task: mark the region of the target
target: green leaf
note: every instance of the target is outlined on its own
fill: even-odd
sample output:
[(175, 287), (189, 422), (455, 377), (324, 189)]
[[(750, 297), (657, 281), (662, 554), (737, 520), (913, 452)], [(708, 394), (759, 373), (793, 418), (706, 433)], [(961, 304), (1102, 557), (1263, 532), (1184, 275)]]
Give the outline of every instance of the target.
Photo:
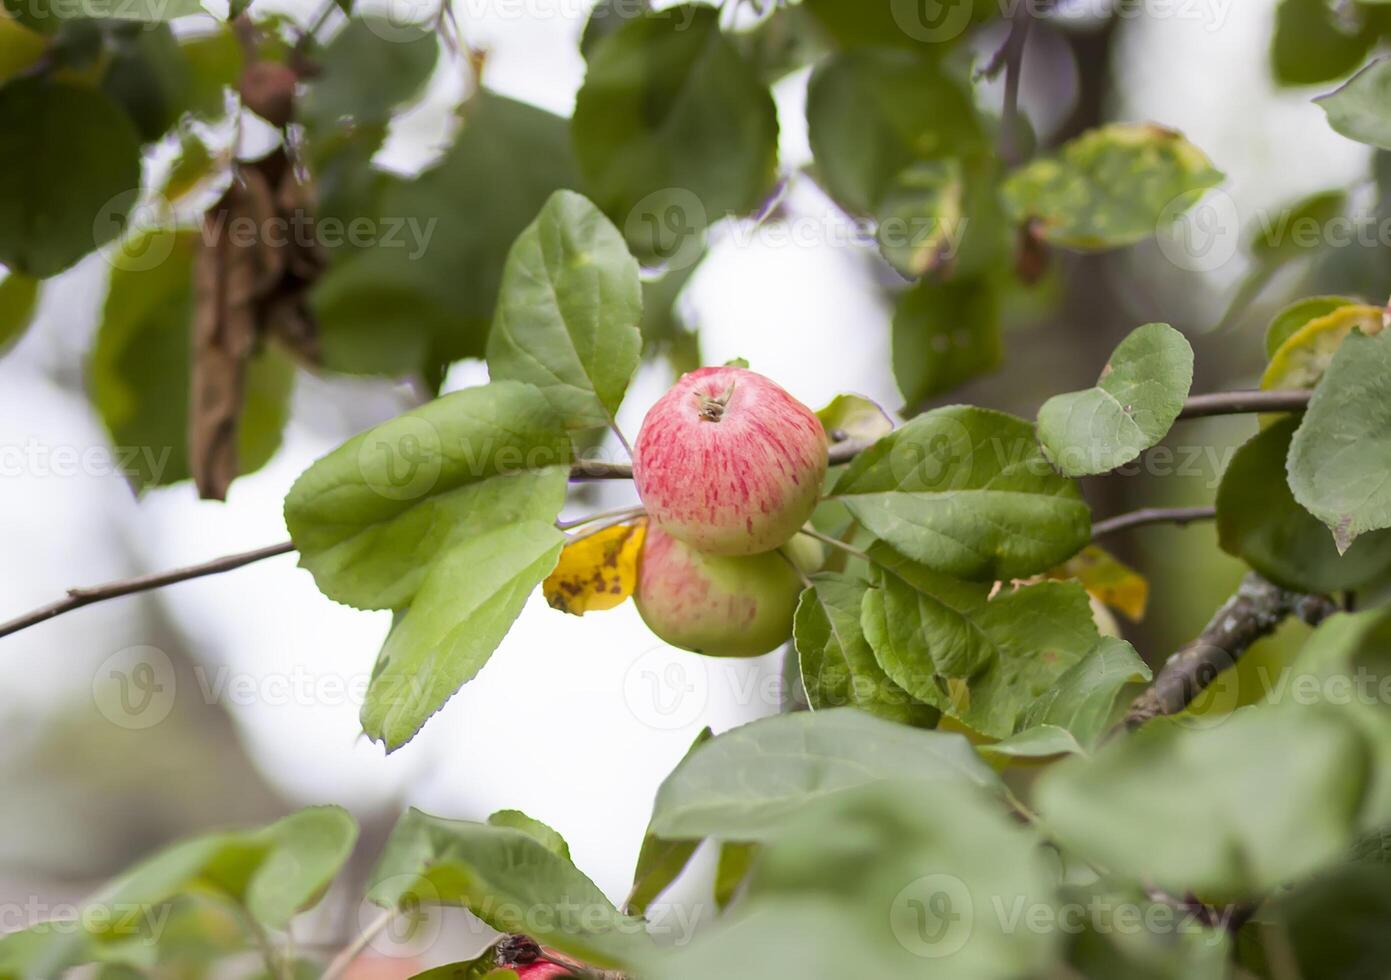
[(757, 845), (729, 842), (725, 842), (720, 845), (714, 889), (714, 897), (717, 906), (722, 912), (733, 902), (747, 878), (758, 851)]
[(373, 872), (367, 898), (388, 909), (422, 905), (464, 906), (489, 926), (503, 933), (524, 933), (539, 942), (598, 967), (621, 967), (652, 949), (640, 921), (618, 913), (592, 881), (565, 859), (526, 833), (511, 828), (438, 818), (411, 808), (395, 827)]
[(812, 576), (813, 587), (803, 592), (794, 619), (794, 641), (800, 661), (801, 674), (809, 704), (815, 711), (849, 705), (888, 720), (925, 728), (933, 727), (940, 713), (914, 699), (888, 677), (880, 666), (862, 630), (860, 612), (867, 585), (858, 579), (838, 573), (824, 573)]
[(757, 842), (776, 838), (788, 817), (818, 799), (882, 780), (913, 780), (933, 784), (964, 782), (990, 789), (998, 780), (961, 735), (915, 729), (876, 718), (851, 707), (773, 716), (733, 729), (696, 748), (667, 778), (658, 790), (652, 821), (652, 831), (668, 839), (714, 838), (723, 841)]
[(1104, 473), (1128, 463), (1163, 439), (1180, 413), (1193, 381), (1193, 351), (1185, 336), (1167, 324), (1153, 323), (1134, 329), (1116, 348), (1094, 388), (1051, 397), (1041, 408), (1038, 415), (1039, 438), (1046, 456), (1063, 474), (1075, 477)]
[(865, 397), (851, 394), (838, 395), (826, 406), (816, 413), (831, 442), (850, 440), (872, 442), (893, 431), (894, 422), (882, 407)]
[(984, 146), (980, 123), (967, 90), (938, 66), (910, 51), (883, 49), (859, 49), (832, 55), (815, 68), (807, 94), (807, 122), (819, 180), (832, 196), (852, 211), (864, 214), (874, 213), (892, 190), (902, 190), (901, 177), (914, 164), (972, 155)]
[(24, 333), (32, 321), (37, 305), (39, 290), (39, 281), (12, 271), (0, 284), (0, 353), (12, 346)]
[(573, 119), (574, 150), (590, 196), (622, 230), (638, 256), (647, 261), (668, 260), (697, 240), (703, 228), (728, 214), (742, 214), (756, 209), (775, 183), (778, 126), (772, 96), (720, 29), (718, 10), (705, 5), (685, 4), (632, 18), (596, 45), (590, 55), (587, 74), (578, 94)]
[[(187, 450), (191, 327), (193, 312), (193, 263), (198, 233), (155, 230), (124, 244), (115, 256), (101, 321), (88, 365), (90, 396), (116, 447), (115, 462), (137, 489), (166, 485), (190, 478)], [(238, 438), (238, 463), (242, 475), (260, 469), (278, 449), (289, 412), (295, 373), (294, 362), (278, 348), (269, 344), (252, 357), (247, 369), (245, 401)]]
[(215, 32), (186, 39), (181, 45), (184, 57), (190, 72), (189, 87), (186, 97), (190, 111), (208, 118), (218, 118), (227, 113), (227, 90), (237, 84), (242, 72), (243, 52), (240, 44), (229, 25), (221, 25)]
[(438, 555), (489, 530), (518, 521), (554, 521), (564, 501), (570, 456), (570, 443), (544, 396), (532, 386), (508, 381), (454, 392), (357, 436), (312, 465), (294, 484), (284, 502), (286, 523), (300, 555), (300, 564), (312, 572), (320, 589), (331, 598), (361, 608), (402, 608), (412, 600)]
[(519, 810), (506, 809), (493, 812), (486, 821), (490, 826), (507, 827), (529, 834), (558, 856), (567, 860), (571, 859), (569, 848), (563, 836), (546, 824), (529, 816)]
[(1346, 553), (1358, 535), (1391, 526), (1391, 336), (1386, 332), (1372, 338), (1355, 331), (1342, 343), (1312, 397), (1308, 409), (1291, 442), (1287, 464), (1289, 485), (1297, 502), (1331, 528), (1340, 555)]
[(1353, 8), (1336, 11), (1327, 0), (1282, 0), (1278, 8), (1270, 54), (1273, 75), (1280, 85), (1294, 86), (1313, 84), (1341, 78), (1360, 66), (1376, 39), (1376, 32), (1365, 26), (1349, 25)]
[(1152, 680), (1152, 672), (1128, 642), (1114, 637), (1102, 637), (1097, 645), (1082, 659), (1061, 675), (1052, 687), (1037, 698), (1025, 711), (1021, 725), (1025, 732), (1037, 726), (1055, 726), (1068, 732), (1085, 748), (1090, 749), (1098, 743), (1110, 724), (1116, 697), (1125, 685)]
[(1219, 926), (1207, 926), (1189, 909), (1151, 898), (1138, 883), (1104, 878), (1090, 885), (1062, 885), (1058, 901), (1064, 910), (1076, 910), (1065, 930), (1069, 934), (1067, 960), (1072, 969), (1064, 975), (1084, 976), (1092, 980), (1232, 980), (1233, 941), (1222, 924), (1238, 925), (1235, 909), (1216, 909)]
[(16, 79), (0, 88), (0, 262), (14, 272), (37, 278), (51, 277), (122, 232), (140, 184), (140, 139), (125, 113), (109, 99), (95, 91), (42, 78)]
[[(464, 357), (482, 357), (496, 305), (507, 249), (534, 217), (555, 189), (578, 186), (565, 120), (484, 90), (471, 97), (464, 106), (464, 129), (445, 157), (413, 180), (387, 180), (377, 205), (382, 231), (366, 249), (342, 250), (310, 297), (320, 326), (325, 368), (348, 373), (398, 375), (422, 372), (433, 382), (445, 365)], [(467, 220), (443, 220), (440, 216), (467, 216)]]
[(395, 108), (415, 98), (434, 69), (439, 46), (434, 32), (372, 17), (351, 18), (315, 59), (319, 69), (298, 106), (299, 118), (312, 130), (327, 131), (342, 125), (345, 118), (361, 126), (388, 123)]
[(939, 283), (925, 279), (900, 296), (892, 321), (892, 356), (895, 379), (908, 407), (912, 410), (925, 402), (998, 367), (1002, 359), (999, 300), (993, 285), (980, 277)]
[[(1391, 955), (1391, 939), (1382, 924), (1391, 916), (1391, 874), (1385, 866), (1349, 862), (1336, 866), (1275, 895), (1263, 905), (1246, 931), (1255, 932), (1260, 938), (1277, 937), (1268, 942), (1265, 960), (1278, 959), (1307, 980), (1339, 980), (1343, 978), (1376, 976)], [(1259, 975), (1275, 975), (1267, 970)]]
[(628, 252), (620, 233), (586, 198), (572, 192), (558, 190), (513, 245), (504, 270), (498, 308), (489, 339), (487, 354), (491, 378), (529, 382), (540, 388), (569, 429), (589, 429), (611, 425), (641, 357), (642, 290), (637, 263)]
[(983, 734), (1002, 739), (1014, 733), (1024, 712), (1099, 641), (1086, 590), (1076, 583), (1044, 582), (1005, 591), (989, 599), (989, 586), (958, 582), (907, 561), (880, 544), (870, 552), (881, 568), (879, 586), (866, 593), (862, 610), (863, 632), (883, 670), (904, 690)]
[(1086, 751), (1071, 732), (1064, 728), (1049, 723), (1027, 728), (998, 742), (978, 746), (984, 756), (1017, 759), (1047, 758), (1062, 755), (1085, 755)]
[(1372, 754), (1371, 778), (1362, 799), (1361, 830), (1374, 831), (1391, 826), (1391, 718), (1386, 694), (1391, 688), (1391, 619), (1384, 608), (1361, 613), (1329, 617), (1311, 636), (1288, 671), (1270, 684), (1265, 698), (1274, 706), (1298, 708), (1316, 704), (1331, 709), (1362, 733)]
[(517, 973), (509, 969), (496, 967), (494, 948), (490, 948), (480, 956), (471, 960), (440, 966), (414, 975), (410, 980), (517, 980)]
[(0, 940), (0, 976), (57, 977), (68, 967), (110, 959), (124, 940), (151, 945), (160, 942), (160, 930), (154, 923), (169, 924), (157, 911), (181, 895), (210, 893), (240, 904), (261, 928), (283, 930), (293, 916), (317, 903), (352, 852), (357, 835), (356, 821), (341, 807), (325, 806), (302, 809), (262, 828), (211, 833), (178, 842), (137, 863), (81, 904), (76, 923), (42, 924)]
[(1051, 568), (1075, 554), (1090, 539), (1090, 513), (1075, 483), (1057, 474), (1039, 450), (1032, 426), (1016, 417), (985, 409), (958, 406), (938, 409), (921, 415), (859, 455), (834, 486), (832, 498), (842, 500), (859, 522), (898, 551), (942, 574), (979, 581), (1025, 578)]
[(937, 6), (927, 6), (904, 0), (869, 5), (847, 4), (840, 0), (805, 0), (802, 4), (838, 44), (847, 47), (914, 47), (920, 56), (933, 57), (953, 50), (953, 43), (963, 39), (972, 25), (1000, 15), (1003, 9), (995, 0), (967, 0)]
[(1091, 760), (1071, 760), (1051, 768), (1038, 782), (1034, 799), (1045, 822), (1066, 847), (1116, 873), (1145, 878), (1174, 893), (1194, 891), (1210, 903), (1258, 895), (1317, 868), (1341, 854), (1352, 842), (1369, 769), (1366, 745), (1355, 730), (1329, 710), (1301, 707), (1291, 710), (1245, 709), (1215, 728), (1187, 729), (1170, 722), (1153, 722), (1131, 737), (1108, 742)]
[(778, 840), (762, 848), (745, 896), (731, 914), (643, 974), (653, 980), (746, 980), (774, 976), (829, 980), (857, 977), (1005, 980), (1016, 977), (1052, 975), (1058, 932), (1028, 924), (1055, 911), (1049, 877), (1035, 834), (1011, 822), (997, 805), (959, 785), (926, 786), (909, 782), (869, 785), (808, 806), (788, 819)]
[(7, 81), (34, 65), (43, 57), (47, 46), (44, 36), (36, 30), (29, 27), (10, 17), (0, 16), (0, 84)]
[(120, 105), (135, 124), (142, 140), (147, 143), (160, 139), (187, 107), (187, 93), (191, 80), (190, 70), (175, 36), (167, 24), (151, 24), (113, 32), (108, 43), (109, 51), (100, 87), (104, 94)]
[(555, 566), (566, 537), (551, 524), (530, 520), (503, 526), (456, 543), (435, 558), (404, 616), (396, 623), (383, 646), (360, 714), (364, 732), (392, 752), (408, 742), (434, 713), (483, 667), (520, 613), (530, 594)]
[(906, 278), (916, 279), (950, 261), (965, 227), (964, 205), (965, 187), (960, 160), (949, 160), (917, 162), (898, 175), (887, 190), (880, 207), (876, 238), (884, 258)]
[(44, 18), (50, 17), (58, 21), (92, 18), (156, 23), (192, 15), (207, 15), (207, 11), (198, 0), (74, 0), (70, 3), (49, 4), (42, 7)]
[(1031, 223), (1036, 233), (1054, 245), (1080, 250), (1101, 250), (1133, 244), (1153, 235), (1162, 222), (1171, 221), (1198, 200), (1204, 190), (1220, 183), (1224, 176), (1214, 168), (1204, 154), (1179, 133), (1150, 124), (1113, 124), (1086, 132), (1063, 146), (1055, 156), (1036, 161), (1012, 173), (1002, 186), (1006, 205), (1017, 223)]
[(1391, 85), (1391, 58), (1374, 61), (1334, 92), (1315, 100), (1327, 113), (1329, 123), (1335, 131), (1353, 140), (1386, 150), (1391, 150)]
[(1284, 308), (1273, 317), (1266, 330), (1266, 353), (1268, 358), (1272, 358), (1286, 341), (1308, 323), (1326, 316), (1343, 307), (1359, 305), (1359, 300), (1341, 296), (1318, 296), (1304, 299)]
[(1324, 593), (1363, 588), (1386, 579), (1391, 571), (1391, 532), (1375, 532), (1355, 542), (1340, 556), (1326, 526), (1296, 502), (1285, 477), (1291, 441), (1301, 420), (1295, 415), (1276, 420), (1239, 449), (1224, 472), (1216, 499), (1219, 542), (1223, 550), (1245, 561), (1252, 568), (1282, 587), (1301, 592)]
[[(688, 865), (699, 845), (700, 840), (666, 840), (656, 835), (649, 825), (642, 843), (633, 877), (633, 884), (623, 908), (632, 915), (645, 916), (648, 906), (675, 881)], [(693, 751), (712, 737), (712, 730), (708, 727), (702, 729), (683, 758), (688, 758)]]

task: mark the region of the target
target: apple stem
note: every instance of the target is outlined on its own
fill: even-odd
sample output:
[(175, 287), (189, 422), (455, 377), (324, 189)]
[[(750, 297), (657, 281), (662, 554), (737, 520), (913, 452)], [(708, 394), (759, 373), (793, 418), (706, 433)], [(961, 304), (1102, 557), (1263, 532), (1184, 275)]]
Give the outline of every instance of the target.
[(777, 552), (782, 559), (788, 563), (800, 580), (804, 588), (813, 589), (814, 585), (809, 577), (804, 571), (791, 557), (783, 547), (778, 547)]
[(803, 528), (799, 533), (804, 534), (856, 557), (870, 564), (878, 564), (868, 553), (835, 537), (820, 532), (810, 528)]
[(699, 406), (699, 418), (703, 421), (714, 422), (718, 423), (722, 417), (735, 388), (735, 382), (731, 380), (725, 390), (717, 396), (699, 395), (697, 399)]
[(568, 530), (598, 521), (613, 518), (625, 519), (639, 517), (645, 513), (643, 506), (629, 506), (625, 507), (593, 513), (570, 521), (557, 521), (555, 525), (558, 529), (563, 531)]
[(573, 544), (631, 520), (647, 516), (645, 509), (636, 508), (626, 514), (609, 519), (595, 522), (583, 530), (573, 535), (568, 536), (567, 545)]

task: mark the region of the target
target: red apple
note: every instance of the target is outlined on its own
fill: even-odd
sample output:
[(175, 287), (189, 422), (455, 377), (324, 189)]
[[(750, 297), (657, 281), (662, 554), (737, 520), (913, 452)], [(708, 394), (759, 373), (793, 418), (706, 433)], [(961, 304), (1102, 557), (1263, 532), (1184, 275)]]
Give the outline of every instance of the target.
[[(724, 556), (705, 554), (649, 525), (639, 563), (634, 599), (641, 617), (655, 634), (669, 644), (698, 653), (724, 657), (755, 657), (777, 648), (790, 637), (795, 609), (803, 587), (801, 578), (778, 550), (749, 556)], [(804, 571), (814, 571), (822, 559), (820, 544), (805, 535), (796, 535), (782, 550)]]
[(537, 961), (530, 964), (508, 967), (516, 972), (519, 980), (551, 980), (551, 978), (568, 977), (574, 975), (566, 968), (554, 963), (543, 961)]
[(816, 415), (772, 381), (750, 370), (734, 367), (710, 367), (686, 374), (648, 412), (637, 440), (633, 470), (637, 489), (653, 525), (702, 552), (720, 555), (751, 555), (769, 551), (788, 541), (807, 520), (816, 506), (827, 465), (827, 446), (823, 428)]

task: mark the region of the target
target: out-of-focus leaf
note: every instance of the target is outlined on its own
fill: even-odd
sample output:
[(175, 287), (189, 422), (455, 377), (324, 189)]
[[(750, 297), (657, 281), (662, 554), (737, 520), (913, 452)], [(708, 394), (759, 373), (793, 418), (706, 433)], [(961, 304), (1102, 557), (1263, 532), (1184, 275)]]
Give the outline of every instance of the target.
[(1190, 730), (1169, 722), (1152, 722), (1131, 737), (1108, 742), (1091, 760), (1070, 760), (1048, 770), (1037, 784), (1035, 799), (1040, 814), (1065, 846), (1112, 871), (1149, 880), (1178, 895), (1192, 890), (1212, 903), (1260, 894), (1312, 871), (1343, 853), (1352, 843), (1369, 771), (1368, 750), (1356, 730), (1327, 709), (1301, 707), (1284, 710), (1248, 708), (1216, 727)]
[(970, 98), (959, 83), (934, 64), (908, 51), (866, 49), (837, 53), (817, 67), (811, 79), (807, 100), (809, 135), (819, 178), (830, 194), (852, 211), (873, 214), (907, 168), (917, 163), (970, 155), (984, 144), (980, 124)]
[(893, 371), (909, 410), (999, 366), (1003, 355), (1000, 328), (1000, 308), (995, 286), (980, 277), (940, 282), (924, 279), (900, 297), (892, 319)]
[(645, 524), (615, 526), (565, 546), (555, 570), (543, 582), (543, 591), (551, 608), (579, 616), (591, 611), (600, 611), (614, 608), (630, 597), (636, 585), (637, 564), (646, 530)]
[(1333, 313), (1342, 307), (1359, 305), (1359, 300), (1342, 296), (1320, 296), (1303, 299), (1286, 307), (1273, 317), (1266, 330), (1266, 352), (1268, 358), (1272, 358), (1288, 339), (1310, 322)]
[(167, 24), (152, 24), (113, 32), (101, 85), (102, 91), (125, 110), (135, 124), (144, 142), (159, 140), (177, 120), (186, 107), (186, 95), (191, 82), (191, 72), (175, 36)]
[(439, 818), (412, 809), (404, 815), (390, 836), (372, 876), (368, 900), (387, 908), (428, 905), (463, 906), (491, 927), (505, 933), (524, 933), (542, 944), (596, 966), (623, 967), (652, 949), (639, 921), (618, 913), (594, 884), (570, 862), (527, 833), (510, 828)]
[(1317, 100), (1327, 114), (1330, 126), (1339, 133), (1351, 139), (1385, 150), (1391, 150), (1391, 111), (1387, 110), (1391, 102), (1391, 59), (1381, 59), (1371, 63), (1336, 91)]
[(1356, 539), (1364, 533), (1391, 527), (1391, 337), (1353, 332), (1342, 343), (1310, 401), (1309, 407), (1291, 442), (1287, 466), (1290, 486), (1296, 501), (1330, 528), (1339, 553), (1345, 554)]
[[(91, 397), (117, 448), (116, 463), (137, 489), (177, 482), (191, 476), (188, 451), (193, 291), (193, 256), (197, 232), (151, 231), (123, 245), (118, 253), (88, 370)], [(238, 470), (245, 475), (263, 466), (277, 450), (289, 411), (295, 365), (277, 348), (269, 345), (253, 356), (246, 371), (246, 398), (237, 437)]]
[(1224, 473), (1216, 498), (1219, 541), (1223, 550), (1239, 558), (1267, 578), (1283, 587), (1302, 592), (1326, 593), (1349, 589), (1362, 589), (1391, 577), (1391, 531), (1375, 532), (1355, 542), (1340, 556), (1327, 527), (1296, 502), (1286, 479), (1286, 465), (1292, 438), (1301, 420), (1291, 415), (1274, 422), (1238, 450)]
[(1123, 563), (1099, 546), (1089, 545), (1075, 556), (1048, 573), (1050, 578), (1078, 580), (1088, 592), (1106, 605), (1119, 611), (1133, 622), (1140, 622), (1145, 616), (1150, 585), (1143, 575)]
[(1368, 24), (1351, 23), (1358, 5), (1338, 10), (1327, 0), (1282, 0), (1276, 12), (1275, 29), (1270, 52), (1272, 71), (1277, 83), (1289, 86), (1308, 85), (1341, 78), (1359, 67), (1376, 40), (1376, 31)]
[(195, 36), (182, 41), (181, 48), (190, 73), (188, 90), (185, 97), (190, 111), (209, 118), (217, 118), (225, 114), (227, 106), (227, 89), (236, 85), (242, 71), (243, 53), (240, 45), (229, 26), (221, 24), (215, 32)]
[(831, 443), (849, 440), (867, 443), (873, 442), (892, 431), (894, 426), (893, 421), (881, 407), (865, 397), (851, 394), (836, 395), (829, 404), (816, 413)]
[(14, 79), (0, 89), (0, 262), (11, 270), (40, 279), (54, 275), (121, 233), (140, 184), (139, 137), (122, 109), (97, 91), (43, 78)]
[(966, 227), (964, 204), (965, 185), (959, 160), (917, 162), (898, 175), (888, 189), (880, 206), (876, 238), (884, 258), (906, 278), (918, 278), (950, 262), (956, 246)]
[(747, 878), (758, 849), (756, 845), (731, 842), (726, 842), (720, 845), (714, 889), (714, 896), (717, 907), (723, 911), (734, 901)]
[(391, 752), (406, 744), (461, 686), (473, 678), (496, 650), (530, 595), (556, 565), (565, 536), (552, 525), (533, 520), (509, 524), (454, 544), (431, 563), (407, 612), (395, 623), (382, 648), (360, 715), (364, 732)]
[(955, 782), (990, 788), (999, 781), (962, 735), (917, 729), (873, 717), (853, 707), (775, 716), (741, 726), (700, 745), (669, 775), (657, 792), (651, 830), (664, 838), (755, 842), (776, 839), (790, 816), (823, 797), (886, 780), (920, 781), (931, 785)]
[(416, 96), (434, 69), (439, 47), (435, 33), (369, 17), (351, 18), (316, 59), (319, 69), (300, 102), (299, 116), (312, 131), (333, 129), (349, 119), (358, 125), (383, 124), (390, 119), (393, 109)]
[(36, 308), (39, 292), (39, 281), (18, 273), (9, 273), (0, 284), (0, 353), (15, 344), (29, 326)]
[(504, 268), (499, 302), (486, 349), (491, 378), (531, 382), (544, 393), (568, 429), (579, 430), (611, 426), (641, 357), (642, 292), (638, 265), (629, 253), (618, 230), (583, 195), (558, 190), (513, 245)]
[(0, 12), (0, 84), (6, 81), (35, 64), (42, 56), (46, 48), (46, 42), (43, 35), (5, 14)]
[(1193, 380), (1193, 351), (1185, 336), (1167, 324), (1153, 323), (1134, 329), (1117, 347), (1103, 369), (1095, 388), (1051, 397), (1038, 412), (1039, 441), (1051, 462), (1065, 475), (1076, 477), (1107, 472), (1131, 461), (1163, 439), (1181, 411)]
[(922, 414), (859, 455), (836, 482), (831, 496), (843, 502), (862, 525), (906, 556), (942, 574), (977, 581), (1019, 579), (1038, 574), (1074, 556), (1090, 539), (1090, 512), (1075, 484), (1057, 473), (1041, 454), (1031, 425), (1011, 415), (973, 407), (949, 407)]
[(1179, 133), (1149, 124), (1113, 124), (1086, 132), (1063, 146), (1056, 155), (1036, 161), (1010, 174), (1003, 187), (1004, 201), (1018, 223), (1032, 222), (1037, 234), (1052, 244), (1079, 250), (1101, 250), (1133, 244), (1153, 235), (1163, 220), (1173, 220), (1198, 200), (1203, 191), (1220, 183), (1223, 177), (1202, 152)]
[(1272, 355), (1261, 382), (1263, 390), (1312, 388), (1319, 382), (1346, 338), (1356, 329), (1367, 335), (1378, 334), (1383, 328), (1383, 310), (1373, 306), (1353, 304), (1336, 307), (1332, 312), (1308, 320), (1300, 327), (1289, 334)]
[(320, 327), (325, 368), (349, 373), (399, 375), (422, 371), (433, 380), (444, 366), (459, 358), (484, 355), (508, 247), (532, 220), (554, 190), (578, 185), (564, 119), (486, 91), (475, 94), (466, 104), (464, 130), (442, 160), (415, 179), (388, 181), (380, 196), (381, 232), (368, 247), (345, 253), (316, 285), (312, 299)]
[[(623, 909), (633, 915), (644, 916), (650, 903), (669, 887), (686, 868), (699, 845), (700, 840), (666, 840), (656, 835), (649, 826), (643, 840), (633, 878), (633, 884)], [(711, 729), (706, 727), (699, 733), (683, 758), (688, 758), (693, 751), (712, 737)]]
[(649, 264), (669, 260), (697, 242), (703, 229), (728, 214), (744, 214), (757, 208), (772, 187), (776, 168), (778, 127), (772, 96), (721, 31), (717, 9), (704, 5), (684, 4), (632, 18), (593, 47), (585, 80), (577, 96), (572, 126), (575, 152), (589, 195), (623, 232), (637, 256)]

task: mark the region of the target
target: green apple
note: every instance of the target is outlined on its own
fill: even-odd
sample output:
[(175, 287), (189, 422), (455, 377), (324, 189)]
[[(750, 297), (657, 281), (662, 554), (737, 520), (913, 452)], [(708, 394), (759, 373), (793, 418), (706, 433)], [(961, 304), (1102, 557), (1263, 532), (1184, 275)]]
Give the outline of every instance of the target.
[(781, 549), (748, 556), (706, 555), (649, 524), (639, 563), (634, 599), (641, 616), (655, 634), (669, 644), (698, 653), (724, 657), (753, 657), (772, 651), (790, 638), (795, 609), (804, 584), (789, 558), (804, 572), (814, 571), (822, 561), (821, 546), (809, 536), (798, 534)]

